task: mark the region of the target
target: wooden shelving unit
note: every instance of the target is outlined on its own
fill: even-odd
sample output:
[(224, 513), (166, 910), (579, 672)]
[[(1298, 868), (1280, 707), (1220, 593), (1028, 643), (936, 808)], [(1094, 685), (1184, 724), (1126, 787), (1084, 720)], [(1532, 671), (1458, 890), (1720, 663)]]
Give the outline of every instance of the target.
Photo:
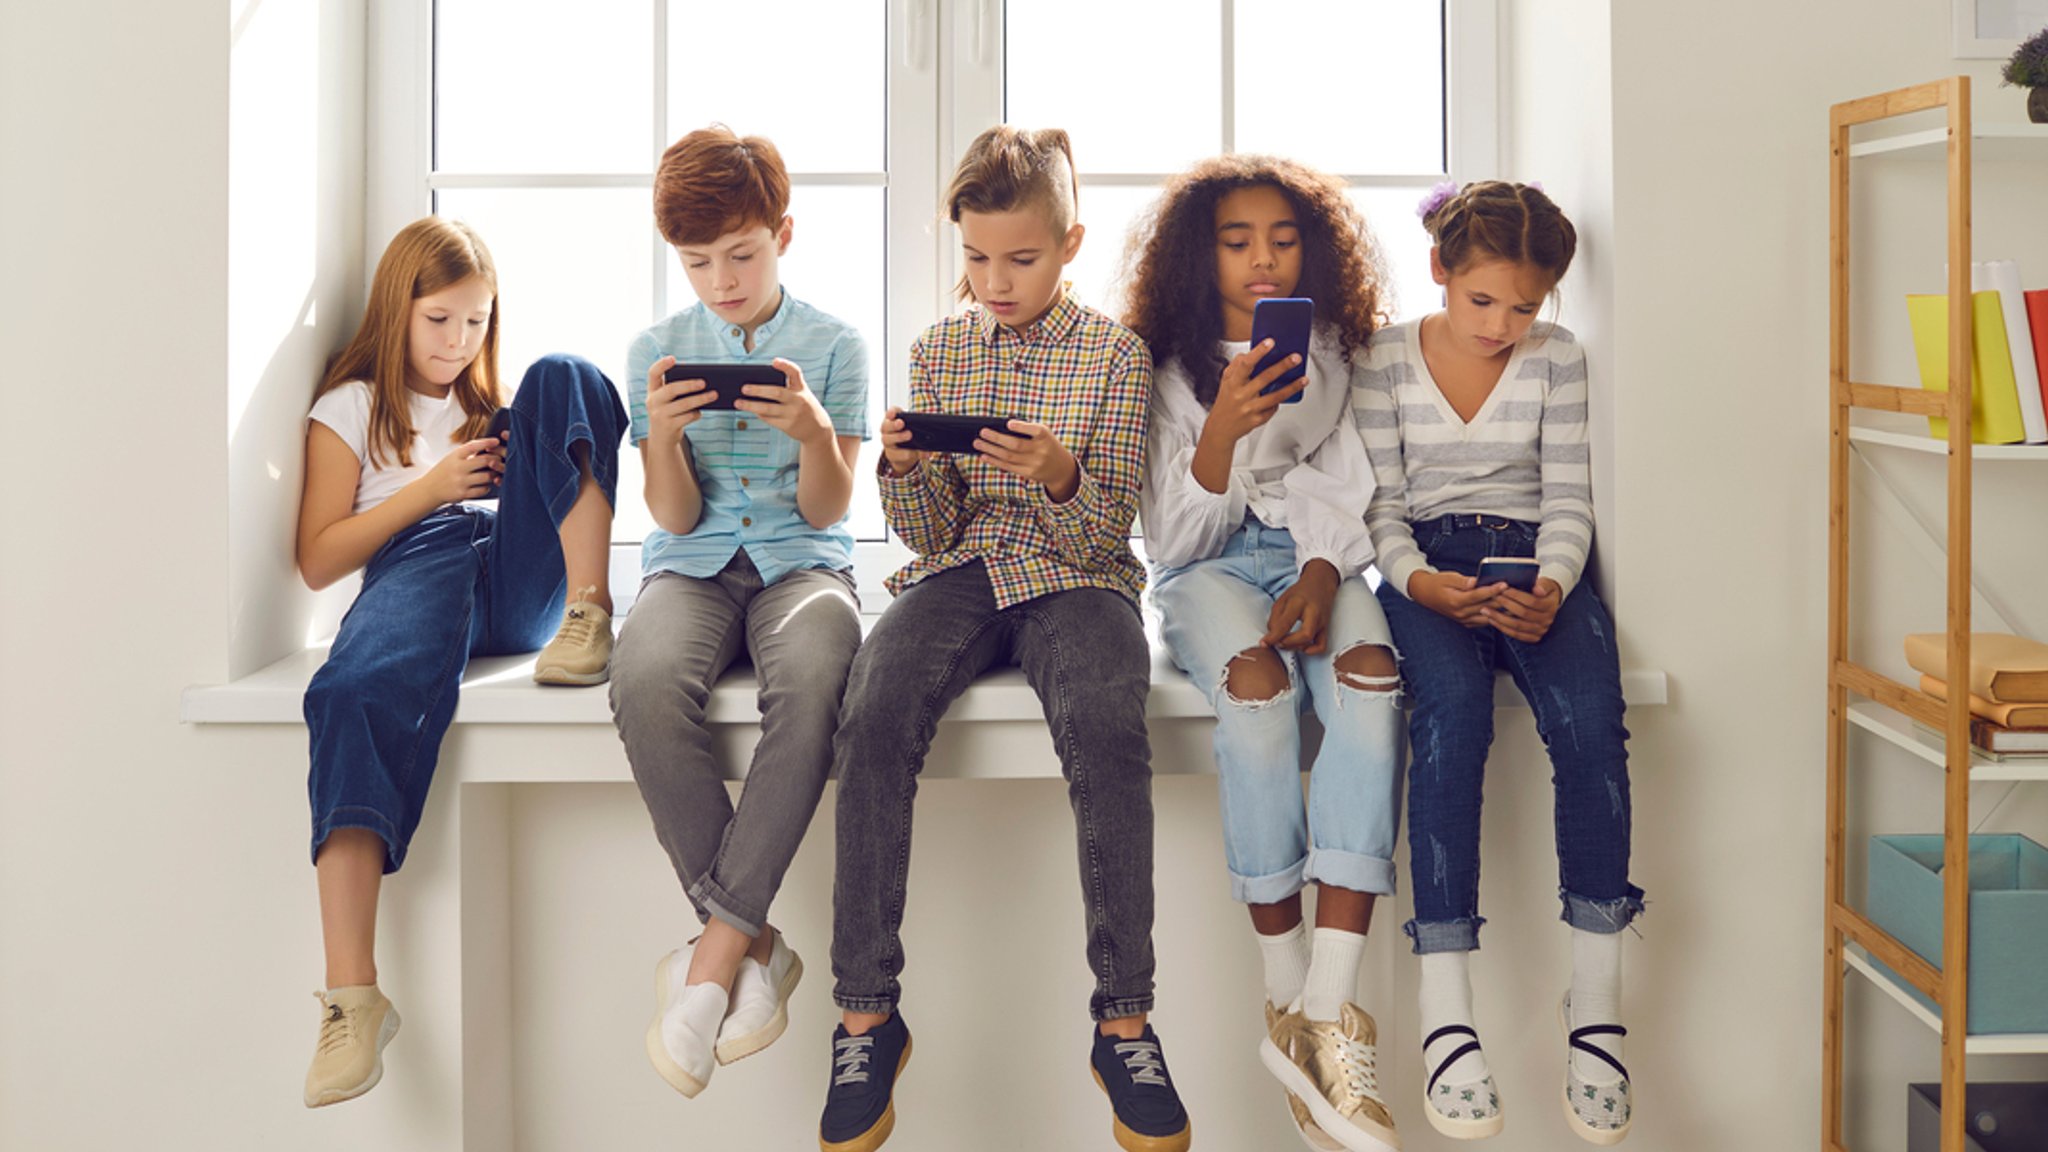
[[(1822, 1152), (1848, 1152), (1843, 1133), (1844, 994), (1847, 971), (1859, 971), (1941, 1036), (1941, 1152), (1965, 1152), (1965, 1098), (1966, 1056), (2048, 1052), (2048, 1036), (1968, 1036), (1969, 906), (1969, 788), (1974, 780), (2048, 780), (2048, 764), (1999, 762), (1972, 753), (1966, 693), (1944, 702), (1849, 659), (1849, 476), (1852, 442), (1947, 455), (1946, 603), (1947, 668), (1967, 668), (1970, 659), (1972, 467), (1977, 460), (2048, 460), (2048, 447), (1972, 445), (1970, 419), (1972, 327), (1971, 300), (1973, 145), (2033, 150), (2048, 143), (2048, 130), (2028, 126), (1972, 127), (1970, 79), (1961, 76), (1834, 105), (1831, 110), (1830, 472), (1826, 894)], [(1950, 342), (1947, 393), (1855, 381), (1850, 378), (1850, 175), (1852, 159), (1934, 148), (1946, 149), (1949, 332), (1965, 335)], [(1943, 953), (1938, 967), (1920, 958), (1849, 905), (1846, 898), (1847, 736), (1852, 725), (1917, 755), (1944, 770)], [(1857, 410), (1949, 420), (1947, 441), (1854, 423)], [(1851, 129), (1945, 109), (1946, 127), (1851, 142)], [(1938, 1015), (1907, 994), (1900, 979), (1937, 1003)], [(1942, 733), (1939, 739), (1915, 726), (1914, 720)], [(1887, 977), (1873, 959), (1899, 975)]]

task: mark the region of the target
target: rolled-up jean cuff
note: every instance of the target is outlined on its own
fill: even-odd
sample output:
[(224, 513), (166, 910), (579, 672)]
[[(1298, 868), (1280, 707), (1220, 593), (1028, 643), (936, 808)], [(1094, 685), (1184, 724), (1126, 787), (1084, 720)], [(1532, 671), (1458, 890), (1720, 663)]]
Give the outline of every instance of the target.
[(1593, 900), (1559, 889), (1562, 906), (1561, 919), (1574, 928), (1598, 934), (1615, 934), (1624, 930), (1645, 911), (1644, 892), (1631, 884), (1623, 897), (1610, 900)]
[(357, 806), (335, 808), (313, 832), (310, 851), (313, 863), (317, 866), (320, 850), (332, 833), (340, 829), (357, 828), (374, 833), (384, 841), (386, 848), (386, 857), (383, 870), (386, 875), (398, 871), (404, 862), (408, 846), (398, 835), (395, 827), (385, 815), (372, 808)]
[(1306, 882), (1306, 875), (1309, 858), (1305, 856), (1302, 860), (1287, 868), (1263, 876), (1249, 877), (1231, 873), (1230, 884), (1232, 898), (1240, 903), (1261, 905), (1277, 903), (1299, 893)]
[(1411, 920), (1402, 927), (1413, 943), (1413, 952), (1419, 955), (1439, 952), (1468, 951), (1477, 950), (1479, 929), (1486, 922), (1482, 916), (1464, 919), (1426, 922)]
[(1147, 995), (1142, 997), (1096, 998), (1091, 1004), (1091, 1016), (1097, 1023), (1149, 1014), (1154, 1008), (1154, 996)]
[(895, 1000), (884, 996), (845, 996), (835, 993), (833, 998), (836, 1005), (844, 1011), (877, 1015), (889, 1015), (895, 1013), (897, 1006)]
[(1395, 891), (1395, 866), (1393, 861), (1355, 853), (1311, 847), (1304, 872), (1304, 881), (1382, 896), (1392, 896)]
[(691, 886), (687, 895), (699, 908), (750, 937), (757, 937), (762, 930), (766, 917), (745, 907), (706, 875)]

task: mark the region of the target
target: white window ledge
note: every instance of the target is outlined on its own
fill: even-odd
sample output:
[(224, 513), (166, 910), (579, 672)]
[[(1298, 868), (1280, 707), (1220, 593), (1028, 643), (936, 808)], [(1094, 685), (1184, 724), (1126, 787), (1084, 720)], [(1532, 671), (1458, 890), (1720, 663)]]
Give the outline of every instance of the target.
[[(606, 687), (544, 687), (531, 681), (532, 655), (473, 659), (465, 673), (454, 725), (580, 725), (601, 729), (609, 753), (559, 778), (581, 780), (630, 780), (613, 728)], [(302, 725), (302, 697), (308, 681), (327, 657), (325, 645), (306, 648), (233, 683), (187, 687), (179, 714), (185, 723), (212, 725)], [(975, 725), (1024, 723), (1043, 729), (1042, 707), (1019, 670), (1007, 667), (981, 676), (947, 711), (941, 729)], [(1208, 723), (1214, 714), (1187, 676), (1173, 666), (1155, 637), (1147, 715), (1152, 724)], [(742, 662), (719, 680), (707, 706), (707, 720), (714, 725), (742, 728), (758, 724), (760, 717), (753, 669)], [(1623, 694), (1631, 708), (1666, 703), (1667, 677), (1660, 671), (1623, 671)], [(529, 766), (503, 765), (494, 770), (465, 764), (460, 777), (467, 782), (528, 782), (538, 780)], [(1504, 673), (1496, 682), (1496, 707), (1527, 711), (1526, 702)], [(1209, 758), (1176, 758), (1154, 766), (1160, 772), (1212, 772)], [(937, 766), (936, 776), (965, 775)], [(1055, 761), (1044, 774), (1058, 775)]]

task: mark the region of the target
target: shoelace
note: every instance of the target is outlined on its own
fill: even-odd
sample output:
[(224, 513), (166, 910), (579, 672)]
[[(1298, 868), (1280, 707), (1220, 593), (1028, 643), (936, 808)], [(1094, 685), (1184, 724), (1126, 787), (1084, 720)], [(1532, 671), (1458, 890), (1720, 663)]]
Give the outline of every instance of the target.
[(327, 1014), (323, 1019), (320, 1037), (317, 1046), (317, 1053), (324, 1055), (353, 1044), (355, 1037), (355, 1019), (353, 1013), (345, 1012), (338, 1003), (331, 1003), (320, 992), (313, 993), (326, 1008)]
[(1361, 1042), (1339, 1033), (1337, 1037), (1339, 1058), (1346, 1080), (1347, 1091), (1355, 1098), (1364, 1098), (1385, 1105), (1377, 1086), (1376, 1058), (1373, 1049)]
[(866, 1082), (869, 1077), (867, 1066), (872, 1058), (873, 1036), (857, 1036), (835, 1041), (833, 1062), (835, 1067), (834, 1086)]
[(1134, 1084), (1147, 1084), (1159, 1087), (1168, 1087), (1163, 1059), (1158, 1044), (1150, 1042), (1133, 1041), (1116, 1044), (1113, 1049), (1123, 1060)]
[(592, 641), (596, 627), (596, 621), (579, 608), (570, 608), (567, 613), (563, 624), (558, 631), (558, 638), (566, 638), (579, 647), (588, 646)]

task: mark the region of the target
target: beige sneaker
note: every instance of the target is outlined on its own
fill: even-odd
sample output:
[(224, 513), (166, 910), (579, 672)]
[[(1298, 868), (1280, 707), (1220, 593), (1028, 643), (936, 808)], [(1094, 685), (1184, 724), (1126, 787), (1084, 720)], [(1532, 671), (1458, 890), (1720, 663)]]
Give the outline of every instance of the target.
[[(1343, 1152), (1343, 1146), (1333, 1139), (1318, 1126), (1306, 1104), (1293, 1091), (1287, 1091), (1285, 1095), (1292, 1117), (1305, 1144), (1318, 1152)], [(1277, 1025), (1287, 1016), (1269, 1001), (1264, 1004), (1266, 1027), (1269, 1038), (1275, 1036)]]
[(1261, 1044), (1261, 1056), (1269, 1071), (1305, 1106), (1322, 1133), (1350, 1152), (1399, 1152), (1401, 1144), (1394, 1122), (1378, 1090), (1376, 1064), (1376, 1027), (1371, 1017), (1354, 1004), (1345, 1003), (1336, 1022), (1310, 1020), (1295, 1010), (1280, 1015)]
[(596, 685), (608, 679), (613, 640), (610, 614), (586, 597), (595, 595), (595, 585), (577, 590), (566, 608), (563, 622), (555, 637), (538, 655), (533, 678), (537, 683), (563, 685)]
[(309, 1109), (348, 1100), (366, 1093), (380, 1081), (382, 1072), (381, 1052), (400, 1027), (400, 1016), (375, 985), (342, 987), (314, 993), (323, 1005), (323, 1018), (315, 1055), (306, 1078), (304, 1101)]

